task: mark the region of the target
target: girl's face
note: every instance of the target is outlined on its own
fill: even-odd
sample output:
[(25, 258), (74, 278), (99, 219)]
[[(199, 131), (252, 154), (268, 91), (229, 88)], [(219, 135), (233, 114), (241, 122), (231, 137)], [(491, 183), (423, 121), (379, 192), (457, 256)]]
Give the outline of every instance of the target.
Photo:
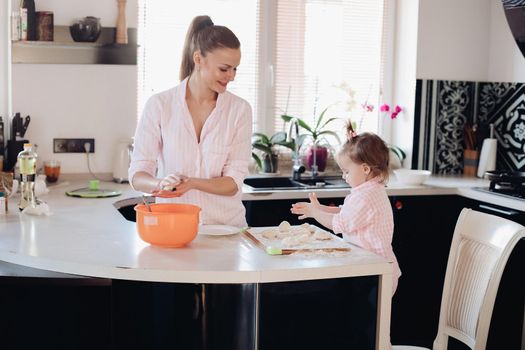
[(195, 52), (194, 57), (196, 72), (207, 87), (211, 90), (219, 94), (225, 92), (229, 82), (234, 80), (237, 68), (240, 64), (241, 54), (240, 49), (220, 48), (207, 53), (204, 58), (199, 52)]
[(338, 155), (336, 158), (337, 163), (341, 169), (343, 173), (342, 178), (352, 187), (356, 187), (362, 184), (367, 181), (370, 173), (370, 168), (367, 164), (363, 163), (359, 164), (354, 162), (348, 157), (344, 155)]

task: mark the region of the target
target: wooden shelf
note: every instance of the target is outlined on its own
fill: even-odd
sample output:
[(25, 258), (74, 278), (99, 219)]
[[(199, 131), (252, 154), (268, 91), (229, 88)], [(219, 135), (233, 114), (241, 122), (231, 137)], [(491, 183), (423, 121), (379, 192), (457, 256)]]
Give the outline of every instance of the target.
[(136, 28), (128, 28), (128, 44), (114, 44), (115, 28), (106, 27), (102, 29), (101, 34), (97, 41), (93, 43), (79, 42), (74, 42), (70, 35), (68, 26), (55, 26), (54, 41), (22, 41), (12, 42), (12, 64), (110, 64), (133, 65), (137, 65), (137, 59)]

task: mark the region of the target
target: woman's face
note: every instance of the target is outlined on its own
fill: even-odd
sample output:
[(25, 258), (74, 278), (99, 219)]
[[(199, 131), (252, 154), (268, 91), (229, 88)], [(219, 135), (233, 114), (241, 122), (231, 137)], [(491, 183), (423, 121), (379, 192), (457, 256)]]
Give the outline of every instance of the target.
[(221, 93), (225, 92), (229, 82), (234, 80), (237, 68), (240, 64), (241, 54), (240, 49), (220, 48), (207, 53), (206, 56), (202, 56), (197, 51), (194, 57), (197, 73), (209, 89), (217, 93)]
[(338, 155), (336, 158), (337, 163), (343, 172), (342, 177), (351, 187), (356, 187), (362, 184), (367, 181), (370, 173), (370, 168), (366, 163), (359, 164), (352, 161), (348, 156), (342, 155)]

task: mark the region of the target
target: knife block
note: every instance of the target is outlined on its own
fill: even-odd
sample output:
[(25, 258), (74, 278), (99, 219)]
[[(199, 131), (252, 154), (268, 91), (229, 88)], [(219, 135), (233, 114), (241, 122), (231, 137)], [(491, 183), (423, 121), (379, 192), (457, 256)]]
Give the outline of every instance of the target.
[(7, 158), (5, 171), (9, 171), (13, 170), (15, 165), (17, 161), (18, 154), (23, 150), (24, 143), (28, 143), (30, 141), (26, 140), (8, 140), (7, 145)]

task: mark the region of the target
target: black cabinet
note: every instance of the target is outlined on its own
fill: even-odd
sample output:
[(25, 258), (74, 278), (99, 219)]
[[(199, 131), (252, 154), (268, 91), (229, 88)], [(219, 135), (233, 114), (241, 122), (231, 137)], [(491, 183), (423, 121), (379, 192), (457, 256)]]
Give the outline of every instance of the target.
[(460, 196), (395, 196), (390, 198), (394, 215), (394, 227), (393, 248), (402, 272), (397, 291), (392, 301), (391, 340), (393, 344), (405, 344), (421, 346), (432, 348), (432, 343), (436, 335), (439, 318), (439, 311), (448, 255), (455, 225), (460, 212), (466, 203)]
[(110, 349), (111, 337), (110, 316), (111, 290), (111, 281), (106, 279), (86, 278), (48, 278), (26, 277), (11, 277), (1, 276), (0, 281), (0, 333), (2, 341), (1, 349)]
[[(395, 225), (393, 241), (393, 247), (403, 274), (400, 279), (398, 288), (392, 302), (391, 339), (393, 344), (406, 344), (422, 346), (430, 348), (437, 333), (442, 292), (447, 261), (455, 225), (460, 212), (464, 207), (504, 217), (525, 225), (525, 213), (457, 196), (400, 196), (390, 198), (393, 208)], [(505, 343), (504, 349), (521, 349), (524, 310), (525, 282), (525, 241), (521, 240), (511, 255), (504, 271), (498, 292), (493, 313), (487, 346), (487, 350), (500, 350)], [(452, 340), (449, 344), (449, 350), (468, 349), (464, 344)]]

